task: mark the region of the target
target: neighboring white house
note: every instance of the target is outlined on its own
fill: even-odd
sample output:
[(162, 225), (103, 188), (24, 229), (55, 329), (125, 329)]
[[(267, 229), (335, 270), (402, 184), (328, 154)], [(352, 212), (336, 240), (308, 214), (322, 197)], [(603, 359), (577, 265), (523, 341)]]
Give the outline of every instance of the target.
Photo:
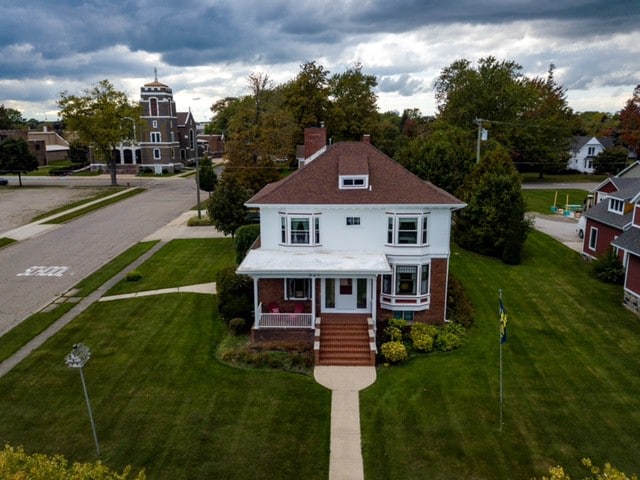
[(567, 168), (571, 170), (575, 170), (582, 173), (594, 174), (593, 161), (597, 155), (606, 149), (614, 146), (613, 142), (610, 138), (600, 137), (577, 136), (572, 139), (571, 152), (571, 157), (568, 163)]
[[(265, 187), (246, 203), (247, 207), (260, 209), (260, 239), (237, 269), (237, 273), (251, 276), (254, 280), (255, 320), (252, 333), (255, 341), (282, 338), (310, 341), (318, 338), (317, 321), (325, 316), (351, 318), (359, 317), (369, 318), (374, 327), (380, 321), (396, 318), (438, 324), (445, 322), (452, 211), (465, 207), (463, 202), (441, 189), (415, 176), (370, 144), (366, 135), (363, 142), (341, 142), (333, 145), (317, 144), (318, 151), (307, 151), (305, 165), (292, 175)], [(306, 129), (304, 137), (313, 139), (318, 132), (326, 138), (324, 129)]]

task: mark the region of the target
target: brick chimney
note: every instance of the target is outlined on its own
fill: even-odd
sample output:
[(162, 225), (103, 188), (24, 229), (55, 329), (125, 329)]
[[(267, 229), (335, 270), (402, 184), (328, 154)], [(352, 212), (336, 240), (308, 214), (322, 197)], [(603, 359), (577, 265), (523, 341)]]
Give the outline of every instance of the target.
[(308, 158), (322, 148), (326, 146), (327, 138), (326, 129), (323, 124), (321, 127), (313, 127), (305, 128), (304, 133), (304, 154), (305, 158)]
[(370, 144), (371, 142), (371, 135), (369, 134), (364, 134), (362, 138), (362, 142), (365, 143)]

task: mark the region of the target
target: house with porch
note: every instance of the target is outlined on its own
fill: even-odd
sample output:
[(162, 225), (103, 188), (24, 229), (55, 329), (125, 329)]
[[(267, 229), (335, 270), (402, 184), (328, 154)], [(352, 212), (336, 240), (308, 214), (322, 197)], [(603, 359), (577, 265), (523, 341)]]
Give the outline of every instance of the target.
[[(595, 258), (604, 254), (614, 241), (632, 226), (634, 213), (634, 199), (640, 191), (640, 162), (635, 162), (614, 176), (606, 179), (592, 190), (594, 197), (595, 204), (583, 213), (586, 219), (584, 232), (583, 253), (587, 258)], [(625, 260), (621, 254), (621, 260)]]
[(450, 248), (450, 225), (453, 211), (465, 207), (464, 203), (443, 190), (415, 176), (372, 145), (367, 135), (362, 142), (342, 142), (327, 146), (325, 128), (305, 129), (305, 141), (315, 145), (306, 151), (304, 166), (290, 176), (266, 186), (246, 202), (246, 206), (260, 210), (260, 237), (237, 269), (237, 273), (250, 276), (254, 286), (255, 316), (252, 336), (254, 341), (295, 340), (313, 343), (318, 364), (349, 365), (374, 365), (376, 350), (376, 333), (378, 324), (392, 318), (402, 318), (412, 322), (443, 324), (445, 320)]
[(623, 304), (628, 308), (638, 314), (640, 314), (640, 190), (630, 202), (633, 206), (633, 217), (631, 227), (610, 243), (618, 250), (622, 256), (625, 272)]

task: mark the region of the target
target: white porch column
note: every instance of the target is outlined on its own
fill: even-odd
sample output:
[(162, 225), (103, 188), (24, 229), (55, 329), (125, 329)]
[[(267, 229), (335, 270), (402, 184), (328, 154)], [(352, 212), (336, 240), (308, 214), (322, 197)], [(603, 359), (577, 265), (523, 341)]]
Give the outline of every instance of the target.
[(377, 276), (370, 279), (371, 289), (371, 300), (372, 320), (374, 324), (374, 330), (377, 320)]
[(258, 279), (257, 277), (253, 277), (254, 301), (254, 318), (255, 328), (259, 328), (261, 313), (259, 310), (259, 306), (260, 304), (259, 300)]
[(316, 314), (316, 283), (317, 277), (311, 277), (312, 288), (311, 291), (311, 299), (312, 303), (311, 308), (312, 319), (311, 320), (312, 328), (315, 328)]

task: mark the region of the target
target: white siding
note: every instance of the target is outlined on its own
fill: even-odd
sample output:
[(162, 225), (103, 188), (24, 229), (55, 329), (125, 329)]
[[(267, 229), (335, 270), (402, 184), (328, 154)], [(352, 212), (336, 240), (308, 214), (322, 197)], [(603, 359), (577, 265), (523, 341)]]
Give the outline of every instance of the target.
[[(387, 246), (387, 212), (404, 213), (419, 213), (425, 209), (389, 206), (385, 207), (354, 208), (344, 207), (294, 207), (290, 206), (285, 208), (261, 207), (261, 249), (272, 250), (297, 248), (308, 249), (318, 249), (334, 251), (380, 251), (392, 255), (421, 255), (446, 256), (449, 252), (451, 213), (447, 208), (429, 210), (428, 235), (428, 246)], [(320, 247), (301, 246), (281, 246), (281, 233), (280, 212), (304, 214), (320, 213)], [(347, 225), (346, 217), (360, 217), (360, 225)]]

